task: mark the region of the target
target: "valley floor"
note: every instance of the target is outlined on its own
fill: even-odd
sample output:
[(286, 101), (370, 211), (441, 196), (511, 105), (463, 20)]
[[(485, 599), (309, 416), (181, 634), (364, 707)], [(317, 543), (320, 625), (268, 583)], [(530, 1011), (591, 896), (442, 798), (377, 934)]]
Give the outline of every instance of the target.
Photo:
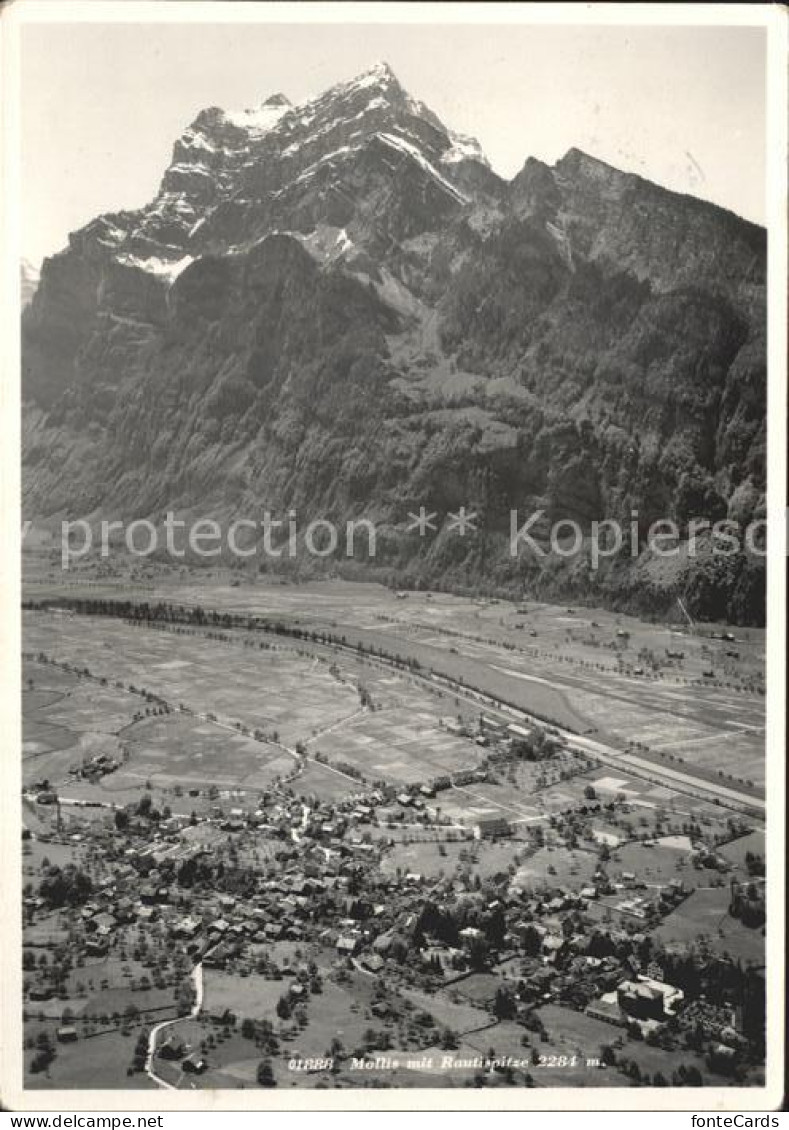
[[(681, 1063), (689, 1084), (759, 1083), (764, 951), (764, 633), (736, 630), (736, 641), (588, 609), (485, 601), (335, 582), (307, 585), (237, 584), (232, 576), (50, 579), (42, 569), (25, 580), (24, 636), (25, 1008), (30, 1086), (84, 1087), (82, 1043), (88, 1040), (98, 1086), (420, 1086), (612, 1086), (672, 1078)], [(69, 613), (69, 600), (167, 602), (185, 610), (172, 620)], [(631, 983), (656, 986), (646, 1012), (629, 997)], [(189, 620), (196, 607), (228, 617), (213, 624)], [(680, 1010), (657, 999), (680, 981)], [(79, 896), (72, 890), (75, 871), (87, 879)], [(322, 1067), (293, 1067), (300, 1059), (325, 1061)], [(195, 1000), (196, 969), (205, 999)]]

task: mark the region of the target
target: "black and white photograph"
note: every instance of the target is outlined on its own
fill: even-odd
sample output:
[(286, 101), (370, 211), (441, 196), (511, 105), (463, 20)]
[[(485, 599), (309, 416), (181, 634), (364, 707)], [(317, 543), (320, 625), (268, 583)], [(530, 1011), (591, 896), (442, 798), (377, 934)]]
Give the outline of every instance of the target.
[(2, 8), (4, 156), (2, 455), (4, 717), (0, 1102), (6, 1110), (477, 1110), (779, 1110), (783, 1094), (786, 430), (786, 11), (774, 5), (17, 3)]

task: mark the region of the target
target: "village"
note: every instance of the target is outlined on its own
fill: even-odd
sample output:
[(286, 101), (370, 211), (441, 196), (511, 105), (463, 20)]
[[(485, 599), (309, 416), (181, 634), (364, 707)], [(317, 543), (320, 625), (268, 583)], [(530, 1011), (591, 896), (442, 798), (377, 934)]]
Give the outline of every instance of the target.
[[(322, 800), (283, 781), (257, 793), (175, 788), (167, 799), (146, 788), (134, 803), (64, 802), (47, 779), (30, 783), (25, 790), (24, 992), (30, 1086), (80, 1086), (85, 1040), (118, 1086), (430, 1086), (461, 1086), (542, 1085), (615, 1086), (758, 1082), (763, 1054), (764, 982), (758, 955), (764, 920), (763, 834), (754, 825), (711, 805), (699, 819), (666, 816), (607, 786), (605, 770), (571, 756), (549, 727), (524, 727), (481, 713), (477, 719), (445, 718), (442, 723), (479, 747), (477, 768)], [(534, 762), (575, 786), (574, 799), (521, 822), (494, 814), (458, 821), (441, 796)], [(683, 939), (667, 928), (691, 902), (711, 897), (747, 948), (729, 953), (730, 939), (705, 920)]]

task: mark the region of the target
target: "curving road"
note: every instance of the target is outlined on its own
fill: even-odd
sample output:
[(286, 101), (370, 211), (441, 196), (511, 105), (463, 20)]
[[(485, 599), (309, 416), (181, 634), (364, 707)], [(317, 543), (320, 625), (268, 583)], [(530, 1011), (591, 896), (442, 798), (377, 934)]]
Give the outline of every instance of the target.
[(149, 1035), (148, 1048), (145, 1065), (146, 1074), (156, 1085), (165, 1089), (178, 1090), (177, 1086), (168, 1082), (156, 1074), (153, 1067), (157, 1043), (157, 1038), (160, 1032), (168, 1028), (172, 1027), (186, 1019), (193, 1019), (197, 1017), (202, 1009), (203, 997), (203, 974), (202, 961), (192, 968), (191, 975), (195, 991), (195, 1001), (187, 1017), (180, 1017), (155, 1024)]

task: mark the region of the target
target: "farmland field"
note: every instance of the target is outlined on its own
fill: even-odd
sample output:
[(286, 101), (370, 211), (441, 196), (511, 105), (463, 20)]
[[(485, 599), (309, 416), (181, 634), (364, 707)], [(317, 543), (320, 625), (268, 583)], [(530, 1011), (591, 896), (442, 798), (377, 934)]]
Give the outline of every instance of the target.
[(443, 873), (450, 876), (457, 867), (469, 869), (484, 878), (490, 875), (505, 872), (512, 861), (515, 848), (511, 841), (498, 843), (485, 842), (473, 845), (466, 842), (443, 842), (429, 841), (405, 842), (402, 837), (408, 834), (391, 832), (398, 840), (396, 849), (383, 856), (382, 871), (386, 874), (394, 874), (398, 869), (431, 878)]
[(278, 732), (285, 744), (351, 714), (358, 702), (352, 687), (344, 686), (330, 676), (325, 665), (300, 658), (291, 648), (274, 651), (241, 648), (198, 634), (185, 635), (135, 628), (117, 620), (75, 618), (54, 623), (51, 616), (35, 614), (25, 618), (25, 648), (34, 652), (51, 650), (58, 661), (89, 669), (93, 675), (148, 690), (176, 706), (183, 703), (196, 714), (211, 709), (221, 721), (241, 720), (249, 727)]
[[(672, 1073), (678, 1065), (677, 1052), (654, 1048), (644, 1042), (622, 1041), (622, 1032), (602, 1021), (559, 1005), (547, 1005), (539, 1011), (551, 1036), (550, 1040), (539, 1048), (546, 1055), (554, 1054), (577, 1055), (579, 1062), (576, 1067), (554, 1067), (534, 1068), (535, 1075), (543, 1085), (586, 1086), (611, 1086), (616, 1084), (615, 1067), (605, 1070), (586, 1066), (585, 1059), (599, 1057), (601, 1046), (624, 1043), (620, 1056), (637, 1061), (643, 1073), (661, 1072), (670, 1081)], [(704, 1074), (708, 1074), (703, 1058), (685, 1050), (682, 1054), (682, 1061), (686, 1067), (694, 1065)]]
[(718, 953), (727, 953), (736, 960), (761, 964), (764, 960), (764, 939), (761, 929), (746, 927), (738, 920), (731, 917), (728, 912), (730, 894), (728, 886), (697, 890), (663, 921), (654, 934), (662, 944), (694, 942), (703, 934), (711, 950)]
[[(248, 583), (233, 588), (227, 571), (178, 579), (177, 602), (299, 621), (309, 606), (311, 627), (341, 628), (349, 645), (383, 647), (471, 681), (480, 688), (580, 733), (592, 733), (616, 747), (639, 741), (643, 758), (712, 780), (728, 775), (758, 792), (764, 780), (763, 630), (738, 628), (733, 647), (708, 631), (693, 633), (675, 624), (652, 624), (600, 609), (561, 609), (529, 600), (520, 606), (491, 600), (473, 601), (447, 594), (411, 593), (405, 601), (377, 585), (335, 581), (297, 585)], [(30, 595), (93, 595), (134, 597), (134, 585), (73, 577), (58, 585), (33, 574), (26, 581)], [(249, 725), (276, 726), (287, 745), (294, 736), (287, 728), (275, 683), (263, 711), (245, 704), (244, 714)], [(319, 716), (323, 728), (336, 716), (317, 695), (313, 708), (293, 720), (299, 736), (311, 731), (310, 720)], [(144, 591), (144, 598), (176, 599), (172, 576), (165, 570)], [(197, 661), (188, 671), (193, 690), (203, 686), (212, 698)], [(241, 670), (233, 717), (240, 712), (239, 700), (249, 682)], [(168, 659), (162, 656), (157, 669), (157, 684)], [(669, 651), (683, 658), (668, 658)]]
[(133, 727), (128, 736), (130, 754), (129, 763), (113, 776), (113, 789), (117, 780), (119, 788), (132, 777), (137, 786), (147, 778), (166, 786), (181, 782), (186, 788), (195, 785), (261, 789), (270, 785), (273, 778), (291, 772), (294, 759), (280, 747), (256, 741), (250, 737), (221, 728), (208, 721), (180, 715), (145, 720)]
[(31, 1076), (27, 1085), (34, 1089), (89, 1089), (95, 1087), (97, 1078), (102, 1078), (106, 1087), (121, 1087), (136, 1090), (157, 1090), (156, 1086), (143, 1071), (128, 1075), (127, 1070), (133, 1056), (136, 1037), (136, 1032), (132, 1031), (131, 1035), (125, 1036), (118, 1032), (109, 1032), (86, 1039), (80, 1039), (73, 1043), (59, 1046), (57, 1056), (46, 1073)]
[(98, 685), (72, 672), (67, 672), (48, 664), (27, 662), (24, 671), (26, 689), (22, 696), (23, 730), (22, 762), (24, 779), (59, 778), (68, 767), (100, 754), (117, 757), (119, 752), (119, 735), (131, 724), (140, 701), (125, 690)]
[[(330, 670), (326, 659), (284, 643), (258, 648), (229, 633), (221, 641), (199, 633), (182, 634), (134, 628), (120, 621), (82, 617), (56, 621), (46, 614), (29, 614), (24, 618), (28, 651), (50, 655), (57, 663), (91, 671), (89, 679), (47, 664), (29, 662), (27, 667), (35, 686), (48, 688), (50, 672), (72, 689), (43, 701), (37, 689), (25, 712), (26, 737), (38, 727), (69, 724), (61, 742), (70, 748), (30, 761), (37, 778), (62, 779), (66, 769), (89, 754), (107, 753), (119, 759), (121, 740), (125, 751), (121, 768), (94, 786), (71, 785), (73, 796), (100, 796), (120, 802), (148, 781), (156, 789), (204, 787), (263, 789), (294, 771), (293, 746), (301, 740), (310, 759), (294, 786), (303, 794), (347, 796), (359, 790), (358, 783), (331, 767), (335, 763), (356, 767), (366, 778), (406, 783), (473, 767), (480, 759), (478, 746), (443, 729), (444, 696), (429, 693), (410, 678), (366, 667), (353, 658), (340, 657)], [(176, 708), (176, 713), (146, 717), (141, 690), (154, 694)], [(362, 677), (377, 708), (361, 713), (356, 684)], [(316, 753), (328, 759), (328, 766), (314, 762)], [(485, 803), (480, 811), (495, 811), (497, 806)], [(90, 703), (96, 698), (96, 717), (91, 716)], [(251, 736), (254, 730), (270, 740), (262, 741)]]
[(525, 862), (518, 870), (514, 881), (521, 886), (538, 888), (550, 885), (582, 885), (588, 883), (598, 866), (596, 853), (586, 850), (571, 850), (563, 847), (555, 848), (548, 846), (540, 849)]
[(332, 760), (341, 759), (364, 771), (366, 775), (396, 783), (408, 783), (473, 767), (479, 760), (479, 749), (470, 741), (440, 730), (436, 725), (435, 713), (414, 711), (407, 706), (384, 710), (352, 720), (320, 738), (320, 747)]
[(209, 1014), (221, 1014), (226, 1008), (240, 1018), (247, 1017), (255, 1019), (276, 1019), (275, 1011), (277, 1002), (287, 987), (288, 981), (271, 979), (258, 975), (243, 978), (220, 970), (211, 969), (204, 972), (204, 1010)]
[(721, 847), (720, 852), (723, 856), (735, 865), (743, 865), (747, 853), (764, 856), (766, 839), (764, 831), (754, 831), (748, 835), (729, 842)]

